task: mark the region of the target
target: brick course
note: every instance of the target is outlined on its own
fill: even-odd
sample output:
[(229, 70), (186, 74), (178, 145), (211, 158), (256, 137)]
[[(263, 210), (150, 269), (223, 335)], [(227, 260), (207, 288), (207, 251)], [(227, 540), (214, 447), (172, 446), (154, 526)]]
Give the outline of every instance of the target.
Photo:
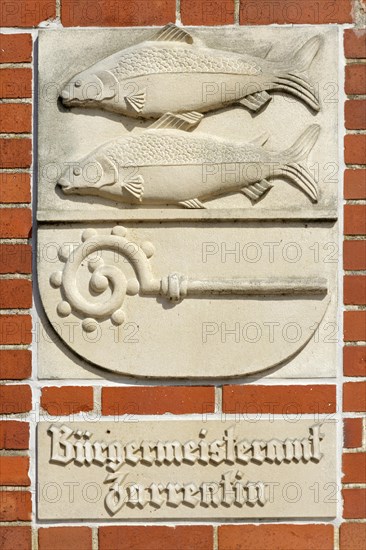
[(146, 414), (163, 414), (168, 412), (174, 414), (203, 413), (214, 412), (215, 406), (215, 402), (214, 387), (199, 387), (169, 386), (161, 387), (134, 387), (112, 388), (110, 387), (102, 389), (102, 413), (105, 415), (118, 415), (129, 414), (133, 415)]

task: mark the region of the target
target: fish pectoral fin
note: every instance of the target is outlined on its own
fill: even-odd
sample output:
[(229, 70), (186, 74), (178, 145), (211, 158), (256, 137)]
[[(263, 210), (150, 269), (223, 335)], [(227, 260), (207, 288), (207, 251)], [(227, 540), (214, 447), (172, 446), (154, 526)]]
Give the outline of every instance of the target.
[(136, 112), (140, 113), (142, 110), (145, 104), (146, 98), (146, 89), (142, 89), (136, 92), (133, 92), (125, 97), (125, 100), (131, 108), (132, 107)]
[(238, 101), (239, 103), (253, 111), (257, 111), (263, 107), (266, 103), (272, 99), (270, 95), (265, 91), (260, 91), (262, 92), (257, 92), (247, 96)]
[(140, 201), (141, 201), (144, 193), (144, 181), (142, 177), (142, 176), (139, 175), (135, 177), (122, 183), (122, 188), (127, 191)]
[(178, 129), (186, 131), (198, 125), (202, 119), (204, 115), (194, 111), (190, 112), (175, 114), (168, 112), (163, 115), (155, 122), (148, 129)]
[(192, 44), (194, 39), (187, 31), (183, 29), (178, 27), (174, 24), (170, 23), (157, 32), (150, 40), (161, 41), (172, 41), (183, 42), (188, 44)]
[(260, 135), (250, 142), (252, 145), (261, 146), (265, 145), (265, 144), (268, 140), (270, 136), (271, 135), (267, 132), (264, 132), (264, 133)]
[(191, 199), (184, 201), (177, 203), (185, 208), (194, 209), (204, 209), (206, 208), (200, 200), (196, 198), (192, 199)]
[(253, 203), (255, 203), (260, 199), (273, 187), (267, 180), (263, 179), (261, 181), (243, 188), (242, 187), (241, 192), (247, 196)]

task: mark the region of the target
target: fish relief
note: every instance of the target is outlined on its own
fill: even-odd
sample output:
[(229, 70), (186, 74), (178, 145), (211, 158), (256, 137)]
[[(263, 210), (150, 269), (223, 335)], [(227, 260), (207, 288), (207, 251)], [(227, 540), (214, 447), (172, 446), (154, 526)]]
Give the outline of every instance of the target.
[[(154, 206), (173, 206), (194, 209), (205, 208), (205, 201), (240, 191), (254, 204), (271, 190), (273, 178), (282, 178), (287, 180), (308, 196), (310, 201), (317, 202), (319, 193), (316, 182), (304, 163), (318, 138), (320, 127), (314, 124), (308, 127), (288, 150), (277, 152), (268, 151), (259, 144), (267, 141), (267, 136), (262, 136), (252, 143), (240, 143), (202, 133), (187, 133), (183, 131), (192, 125), (192, 117), (167, 113), (149, 128), (104, 144), (80, 161), (71, 163), (58, 182), (65, 194), (93, 195), (129, 205)], [(226, 165), (236, 166), (230, 177), (221, 178)], [(197, 112), (195, 123), (203, 116)]]
[[(315, 112), (320, 110), (319, 100), (306, 74), (321, 45), (321, 36), (315, 36), (302, 45), (294, 55), (282, 60), (269, 60), (264, 58), (206, 47), (202, 41), (193, 37), (185, 30), (170, 23), (149, 40), (118, 52), (102, 60), (74, 76), (64, 87), (61, 93), (62, 103), (68, 107), (98, 108), (134, 118), (156, 119), (167, 113), (204, 113), (238, 103), (255, 113), (270, 101), (272, 92), (284, 92), (300, 100)], [(215, 87), (207, 89), (208, 77), (214, 77)], [(235, 93), (221, 94), (222, 89), (235, 90)]]

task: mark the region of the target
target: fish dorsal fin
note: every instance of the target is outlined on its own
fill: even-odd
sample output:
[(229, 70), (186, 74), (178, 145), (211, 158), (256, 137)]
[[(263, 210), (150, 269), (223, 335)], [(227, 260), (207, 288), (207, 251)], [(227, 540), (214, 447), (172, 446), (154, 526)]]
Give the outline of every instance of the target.
[(265, 145), (265, 144), (268, 140), (270, 136), (268, 132), (264, 132), (264, 133), (260, 135), (250, 142), (252, 145), (261, 146)]
[(191, 112), (176, 114), (170, 113), (166, 113), (150, 126), (149, 129), (178, 129), (186, 131), (198, 125), (203, 118), (203, 114), (193, 111)]
[(247, 196), (251, 201), (254, 204), (260, 199), (273, 187), (267, 180), (263, 179), (261, 181), (248, 186), (241, 189), (241, 192)]
[(142, 197), (144, 193), (144, 181), (141, 175), (132, 178), (128, 180), (123, 182), (122, 187), (136, 198), (141, 202), (142, 201)]
[(142, 110), (145, 104), (146, 98), (146, 89), (142, 89), (135, 92), (133, 92), (125, 97), (125, 100), (131, 108), (132, 107), (136, 112), (140, 113)]
[(189, 44), (193, 44), (193, 37), (185, 30), (176, 26), (175, 24), (170, 23), (164, 27), (155, 34), (151, 39), (155, 41), (172, 41), (183, 42)]
[(196, 198), (193, 199), (191, 199), (184, 201), (179, 202), (178, 204), (186, 208), (191, 209), (204, 209), (206, 208), (200, 200)]
[(264, 59), (267, 57), (272, 48), (272, 44), (261, 44), (261, 45), (254, 46), (256, 47), (251, 51), (251, 54), (257, 57)]

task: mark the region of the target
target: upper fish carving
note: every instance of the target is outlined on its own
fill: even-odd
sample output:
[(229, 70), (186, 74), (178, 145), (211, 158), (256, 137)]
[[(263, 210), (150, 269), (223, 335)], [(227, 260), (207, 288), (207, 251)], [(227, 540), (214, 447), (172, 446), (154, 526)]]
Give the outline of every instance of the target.
[(240, 104), (253, 111), (259, 111), (271, 98), (270, 93), (277, 91), (289, 94), (304, 102), (315, 111), (320, 111), (320, 104), (306, 73), (321, 45), (321, 37), (315, 36), (301, 46), (297, 52), (283, 60), (273, 60), (209, 48), (200, 40), (193, 37), (186, 31), (170, 23), (149, 40), (113, 54), (74, 76), (65, 86), (61, 93), (64, 106), (98, 108), (136, 118), (159, 118), (165, 113), (207, 112), (233, 104)]

